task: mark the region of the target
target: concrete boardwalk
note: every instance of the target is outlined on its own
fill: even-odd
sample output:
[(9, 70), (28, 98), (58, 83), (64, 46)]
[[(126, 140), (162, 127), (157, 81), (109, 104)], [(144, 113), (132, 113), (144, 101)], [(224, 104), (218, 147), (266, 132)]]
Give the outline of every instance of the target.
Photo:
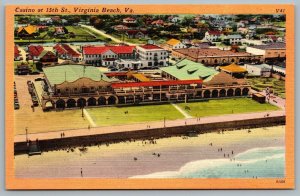
[[(136, 131), (138, 130), (149, 129), (148, 126), (152, 128), (164, 128), (164, 121), (156, 121), (154, 122), (124, 125), (101, 127), (96, 127), (88, 129), (88, 128), (83, 129), (65, 130), (57, 131), (53, 132), (28, 134), (28, 139), (33, 140), (40, 139), (38, 140), (56, 139), (61, 137), (61, 133), (64, 132), (66, 138), (67, 137), (94, 135), (112, 133), (123, 132)], [(269, 117), (285, 116), (285, 110), (280, 110), (278, 111), (270, 111), (250, 113), (238, 114), (232, 114), (219, 116), (203, 117), (198, 120), (195, 118), (184, 119), (174, 120), (170, 120), (165, 123), (166, 127), (173, 127), (180, 126), (201, 124), (212, 123), (233, 121), (250, 119), (254, 119), (265, 118), (267, 119), (266, 114), (269, 114)], [(22, 142), (26, 141), (26, 134), (16, 135), (14, 138), (14, 142)]]

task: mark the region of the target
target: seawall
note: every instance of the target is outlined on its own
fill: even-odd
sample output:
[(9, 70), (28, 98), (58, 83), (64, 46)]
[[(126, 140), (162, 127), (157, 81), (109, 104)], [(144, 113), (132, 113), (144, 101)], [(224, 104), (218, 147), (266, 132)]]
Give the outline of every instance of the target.
[[(62, 149), (72, 147), (89, 146), (107, 143), (112, 143), (131, 140), (151, 139), (174, 136), (192, 134), (199, 134), (224, 130), (235, 130), (248, 128), (267, 127), (269, 126), (284, 125), (286, 120), (285, 116), (274, 116), (276, 117), (261, 118), (241, 120), (236, 120), (224, 122), (211, 123), (201, 124), (187, 125), (172, 127), (158, 128), (148, 129), (144, 129), (133, 131), (116, 132), (110, 133), (91, 135), (78, 136), (61, 138), (50, 139), (44, 140), (39, 140), (38, 143), (42, 152), (46, 151)], [(26, 141), (22, 142), (14, 142), (14, 152), (17, 156), (17, 154), (24, 154), (28, 152), (28, 149)]]

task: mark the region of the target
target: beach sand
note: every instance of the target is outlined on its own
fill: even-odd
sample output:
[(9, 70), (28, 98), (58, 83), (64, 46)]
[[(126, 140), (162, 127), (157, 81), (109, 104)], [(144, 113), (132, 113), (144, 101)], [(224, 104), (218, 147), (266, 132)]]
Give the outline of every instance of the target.
[[(81, 152), (77, 147), (74, 152), (64, 150), (45, 152), (41, 155), (33, 156), (21, 155), (15, 156), (15, 173), (17, 178), (81, 178), (81, 167), (82, 169), (82, 177), (91, 178), (126, 178), (138, 175), (145, 175), (157, 172), (166, 171), (175, 171), (179, 169), (188, 162), (207, 159), (224, 159), (224, 154), (229, 159), (237, 154), (253, 148), (285, 146), (285, 126), (278, 126), (274, 127), (252, 129), (248, 134), (248, 129), (232, 131), (226, 131), (223, 133), (211, 133), (201, 134), (196, 137), (176, 137), (156, 139), (154, 144), (150, 143), (149, 140), (130, 142), (125, 142), (113, 144), (88, 147), (85, 152)], [(222, 147), (222, 151), (218, 150)]]

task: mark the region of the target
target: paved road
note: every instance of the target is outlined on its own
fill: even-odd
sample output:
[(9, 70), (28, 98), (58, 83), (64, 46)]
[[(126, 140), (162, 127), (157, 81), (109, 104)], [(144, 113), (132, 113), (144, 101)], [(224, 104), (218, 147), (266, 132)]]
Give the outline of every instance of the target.
[[(285, 110), (285, 108), (286, 100), (280, 97), (276, 96), (273, 94), (271, 94), (270, 97), (269, 103), (278, 107), (284, 110)], [(266, 96), (266, 94), (265, 90), (264, 90), (260, 92), (256, 91), (252, 89), (251, 88), (251, 93), (259, 93), (265, 96)]]
[(97, 29), (92, 26), (86, 25), (82, 25), (82, 24), (79, 26), (84, 27), (94, 32), (112, 40), (117, 43), (123, 43), (130, 45), (136, 45), (138, 44), (134, 44), (129, 42), (124, 41), (124, 43), (123, 41), (108, 34), (107, 34), (103, 31)]
[[(143, 123), (137, 124), (123, 125), (102, 127), (98, 127), (87, 129), (88, 128), (83, 129), (69, 130), (42, 133), (28, 134), (28, 138), (31, 140), (36, 140), (37, 138), (40, 140), (59, 138), (61, 137), (61, 133), (64, 132), (66, 138), (67, 137), (90, 135), (102, 134), (116, 132), (114, 133), (120, 132), (141, 130), (142, 129), (147, 129), (148, 125), (151, 128), (160, 128), (164, 127), (164, 121), (158, 121), (156, 122)], [(166, 127), (172, 127), (179, 126), (200, 124), (209, 123), (224, 122), (236, 120), (255, 119), (265, 117), (267, 120), (266, 114), (269, 114), (269, 117), (280, 116), (285, 116), (285, 110), (280, 110), (278, 111), (260, 112), (240, 114), (232, 114), (220, 116), (202, 117), (199, 122), (196, 118), (186, 119), (172, 120), (166, 121)], [(21, 142), (26, 140), (26, 135), (24, 134), (22, 135), (16, 135), (14, 139), (15, 142)]]

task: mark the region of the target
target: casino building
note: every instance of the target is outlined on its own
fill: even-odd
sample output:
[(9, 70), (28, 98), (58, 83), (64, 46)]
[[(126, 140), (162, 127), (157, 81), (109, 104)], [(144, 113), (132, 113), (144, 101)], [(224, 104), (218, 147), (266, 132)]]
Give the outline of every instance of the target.
[[(41, 102), (43, 110), (49, 110), (57, 108), (63, 109), (65, 108), (112, 105), (119, 105), (162, 102), (183, 102), (200, 100), (204, 98), (216, 98), (228, 96), (247, 96), (251, 87), (244, 81), (233, 78), (224, 72), (218, 72), (210, 68), (205, 69), (205, 75), (200, 73), (204, 68), (199, 64), (201, 68), (195, 75), (195, 70), (187, 69), (182, 68), (186, 66), (191, 67), (197, 67), (196, 63), (186, 60), (177, 65), (162, 68), (164, 70), (155, 70), (143, 73), (130, 71), (126, 72), (114, 72), (104, 73), (100, 72), (98, 68), (92, 66), (82, 65), (60, 65), (43, 68), (44, 74), (44, 79), (42, 83), (43, 89), (43, 93), (41, 96)], [(172, 69), (178, 69), (177, 72), (184, 72), (184, 78), (173, 78), (166, 75), (168, 72), (170, 76), (175, 70)], [(172, 71), (165, 69), (169, 67)]]

